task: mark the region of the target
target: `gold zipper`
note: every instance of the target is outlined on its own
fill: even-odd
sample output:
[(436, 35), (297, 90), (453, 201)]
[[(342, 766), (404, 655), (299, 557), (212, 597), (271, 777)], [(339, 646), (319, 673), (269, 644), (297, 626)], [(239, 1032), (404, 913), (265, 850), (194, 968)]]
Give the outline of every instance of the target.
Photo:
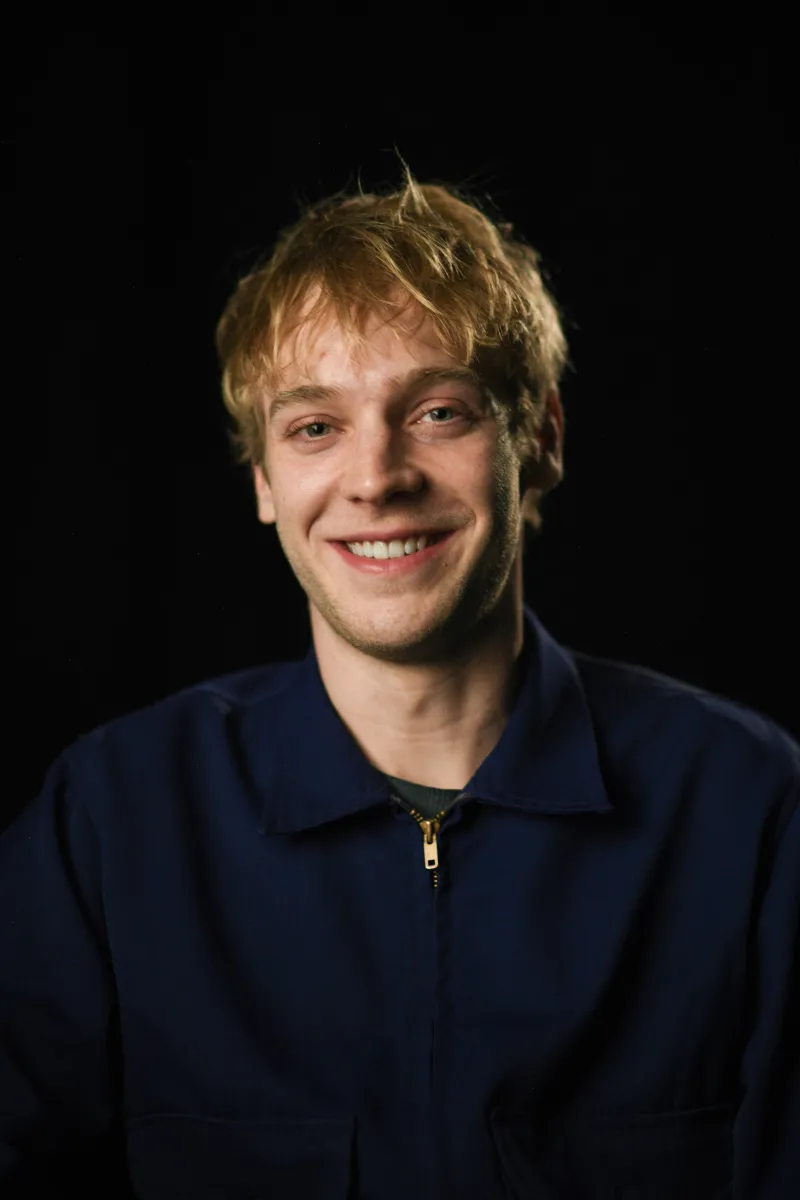
[(448, 809), (441, 810), (433, 819), (425, 819), (418, 811), (412, 809), (408, 812), (418, 823), (423, 831), (423, 844), (425, 868), (433, 872), (432, 879), (434, 888), (438, 887), (438, 847), (436, 838), (440, 828), (440, 819), (447, 813)]

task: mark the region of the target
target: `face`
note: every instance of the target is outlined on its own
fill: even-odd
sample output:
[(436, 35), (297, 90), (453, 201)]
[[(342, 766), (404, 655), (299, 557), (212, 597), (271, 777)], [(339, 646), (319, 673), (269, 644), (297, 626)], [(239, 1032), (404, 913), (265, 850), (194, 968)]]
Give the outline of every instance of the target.
[[(510, 599), (521, 542), (519, 463), (491, 390), (445, 350), (428, 318), (417, 317), (402, 330), (374, 319), (366, 331), (366, 348), (352, 355), (333, 317), (313, 329), (303, 325), (282, 354), (280, 388), (264, 399), (267, 422), (266, 472), (254, 467), (259, 516), (264, 523), (275, 523), (281, 546), (308, 599), (314, 639), (339, 639), (367, 655), (392, 662), (421, 663), (445, 659), (464, 650), (477, 627)], [(345, 543), (402, 540), (403, 558), (358, 557)], [(426, 533), (433, 543), (421, 553), (405, 555), (405, 542)]]

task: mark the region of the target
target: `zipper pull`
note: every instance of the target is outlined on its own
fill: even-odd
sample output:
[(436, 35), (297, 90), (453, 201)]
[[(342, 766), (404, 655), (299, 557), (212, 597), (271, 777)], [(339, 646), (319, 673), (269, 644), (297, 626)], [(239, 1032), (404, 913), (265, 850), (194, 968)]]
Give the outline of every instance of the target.
[(424, 851), (425, 865), (426, 869), (432, 870), (438, 868), (438, 850), (436, 838), (439, 828), (439, 821), (435, 820), (421, 820), (420, 824), (423, 829), (424, 837)]

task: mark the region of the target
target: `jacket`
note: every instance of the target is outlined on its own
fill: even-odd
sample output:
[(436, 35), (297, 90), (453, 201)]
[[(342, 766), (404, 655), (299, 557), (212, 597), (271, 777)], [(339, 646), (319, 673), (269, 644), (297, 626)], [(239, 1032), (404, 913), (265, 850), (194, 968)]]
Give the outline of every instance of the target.
[(562, 647), (526, 604), (522, 683), (503, 735), (460, 794), (427, 817), (368, 761), (327, 697), (312, 645), (304, 660), (257, 666), (187, 688), (81, 736), (52, 762), (40, 792), (0, 836), (0, 1197), (82, 1195), (296, 1200), (787, 1200), (800, 1194), (798, 915), (800, 911), (800, 747), (786, 731), (758, 712), (653, 671)]

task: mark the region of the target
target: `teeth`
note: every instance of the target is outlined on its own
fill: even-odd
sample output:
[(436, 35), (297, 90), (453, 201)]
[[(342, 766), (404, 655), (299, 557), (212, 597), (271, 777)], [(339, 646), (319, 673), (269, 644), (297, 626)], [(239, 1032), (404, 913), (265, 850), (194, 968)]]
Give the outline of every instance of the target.
[(397, 558), (414, 553), (425, 548), (431, 539), (423, 535), (416, 538), (410, 538), (404, 541), (397, 539), (387, 543), (383, 541), (367, 542), (350, 542), (346, 543), (349, 549), (358, 556), (379, 559)]

